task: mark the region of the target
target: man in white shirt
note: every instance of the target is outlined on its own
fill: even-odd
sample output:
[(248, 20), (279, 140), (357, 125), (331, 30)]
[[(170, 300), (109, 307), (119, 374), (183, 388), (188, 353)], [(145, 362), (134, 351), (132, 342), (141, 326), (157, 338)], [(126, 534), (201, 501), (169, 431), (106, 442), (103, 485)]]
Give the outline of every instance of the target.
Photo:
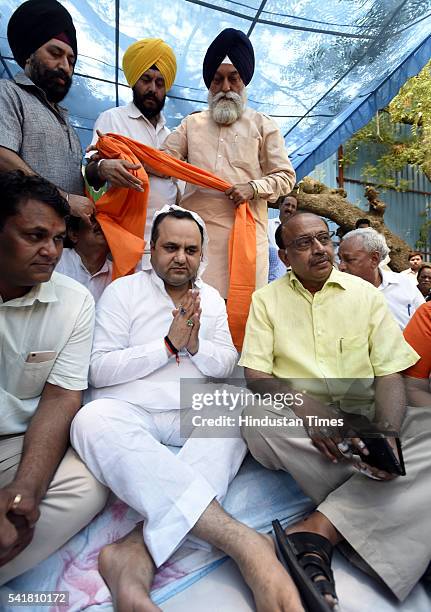
[(90, 473), (69, 445), (70, 423), (81, 405), (81, 393), (86, 387), (94, 320), (94, 300), (86, 289), (73, 280), (54, 272), (54, 267), (61, 254), (65, 229), (65, 218), (70, 212), (69, 207), (54, 185), (39, 176), (27, 176), (21, 170), (0, 175), (0, 413), (0, 585), (31, 568), (51, 554), (89, 522), (103, 507), (108, 493)]
[[(100, 114), (94, 125), (92, 145), (96, 144), (98, 137), (97, 132), (106, 133), (112, 132), (125, 136), (157, 149), (161, 147), (170, 132), (166, 125), (166, 120), (162, 111), (164, 106), (167, 92), (173, 84), (176, 73), (176, 60), (172, 48), (162, 40), (149, 38), (135, 42), (126, 50), (123, 60), (123, 70), (133, 94), (133, 100), (128, 105), (109, 109)], [(134, 165), (124, 160), (99, 159), (88, 164), (86, 170), (86, 178), (92, 186), (98, 188), (107, 181), (114, 187), (132, 188), (142, 191), (141, 181), (133, 174)], [(177, 196), (177, 184), (169, 177), (156, 176), (152, 170), (146, 169), (150, 174), (150, 188), (144, 236), (146, 243), (143, 262), (145, 268), (149, 261), (151, 224), (154, 212), (166, 204), (175, 204)]]
[(403, 331), (413, 313), (425, 300), (417, 288), (404, 275), (383, 269), (379, 266), (390, 252), (383, 235), (371, 228), (352, 230), (345, 235), (338, 252), (340, 260), (339, 270), (358, 276), (369, 282), (382, 292), (393, 315)]
[(269, 245), (277, 249), (278, 252), (279, 247), (276, 242), (275, 235), (277, 228), (287, 220), (291, 216), (296, 212), (297, 208), (297, 201), (295, 197), (291, 195), (281, 198), (281, 201), (278, 206), (279, 214), (277, 218), (268, 219), (268, 226), (267, 230)]
[(408, 257), (409, 263), (409, 267), (401, 272), (401, 274), (405, 275), (412, 283), (415, 287), (417, 284), (417, 274), (419, 269), (423, 262), (422, 255), (420, 252), (411, 252)]
[[(132, 610), (137, 602), (147, 611), (159, 610), (148, 597), (156, 568), (166, 561), (189, 534), (220, 548), (235, 560), (254, 594), (258, 610), (302, 610), (288, 575), (278, 561), (270, 541), (228, 516), (219, 505), (247, 452), (237, 424), (230, 426), (228, 436), (215, 432), (204, 439), (191, 419), (189, 405), (180, 405), (180, 380), (186, 378), (204, 381), (206, 377), (229, 377), (238, 358), (229, 331), (224, 301), (216, 290), (199, 279), (207, 262), (207, 236), (204, 224), (198, 215), (177, 207), (166, 207), (155, 216), (151, 240), (151, 269), (117, 280), (106, 289), (98, 305), (90, 374), (95, 400), (85, 406), (74, 421), (71, 432), (72, 444), (95, 476), (142, 517), (142, 521), (125, 539), (103, 549), (99, 558), (99, 569), (111, 591), (117, 609)], [(166, 448), (166, 444), (181, 447), (177, 455)], [(212, 407), (212, 417), (220, 415), (224, 409), (216, 413)]]
[(279, 247), (276, 240), (276, 230), (291, 216), (297, 211), (297, 199), (293, 196), (285, 196), (281, 201), (279, 205), (279, 214), (278, 218), (268, 219), (268, 225), (267, 230), (269, 246), (269, 269), (268, 282), (275, 280), (281, 276), (286, 272), (286, 267), (278, 256)]
[(67, 238), (72, 247), (63, 249), (63, 253), (56, 267), (56, 271), (72, 278), (82, 284), (91, 292), (96, 304), (108, 284), (112, 282), (112, 262), (108, 259), (109, 247), (100, 225), (93, 216), (91, 220), (91, 226), (84, 225), (79, 218), (70, 217), (67, 224)]

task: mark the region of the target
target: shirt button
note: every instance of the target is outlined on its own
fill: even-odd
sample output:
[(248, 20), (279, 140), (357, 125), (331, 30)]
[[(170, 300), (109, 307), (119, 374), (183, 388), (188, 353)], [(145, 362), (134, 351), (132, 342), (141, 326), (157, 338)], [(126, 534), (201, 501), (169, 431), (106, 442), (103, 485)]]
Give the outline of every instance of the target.
[(223, 142), (225, 140), (222, 138), (221, 137), (220, 142)]
[(218, 157), (219, 158), (221, 158), (223, 156), (219, 154)]

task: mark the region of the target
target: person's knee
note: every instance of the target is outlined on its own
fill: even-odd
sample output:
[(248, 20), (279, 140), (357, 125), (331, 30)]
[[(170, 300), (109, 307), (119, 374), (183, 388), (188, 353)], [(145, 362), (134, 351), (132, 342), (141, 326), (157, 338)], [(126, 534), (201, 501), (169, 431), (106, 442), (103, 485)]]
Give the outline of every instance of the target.
[(90, 402), (81, 408), (77, 413), (72, 421), (70, 434), (72, 445), (78, 452), (83, 440), (88, 438), (92, 433), (96, 433), (100, 431), (100, 426), (102, 415), (105, 416), (106, 412), (105, 400), (99, 399)]
[(265, 407), (260, 405), (250, 404), (244, 410), (242, 416), (241, 434), (245, 441), (250, 452), (257, 461), (269, 469), (275, 469), (273, 458), (273, 453), (270, 442), (271, 435), (268, 427), (262, 427), (264, 417), (269, 415)]
[(109, 490), (95, 478), (82, 461), (80, 461), (81, 466), (78, 474), (76, 490), (74, 490), (76, 503), (75, 504), (77, 511), (81, 512), (82, 516), (82, 527), (88, 524), (96, 514), (97, 514), (104, 508), (109, 494)]
[(106, 487), (97, 480), (73, 449), (69, 449), (63, 461), (61, 468), (57, 473), (48, 492), (47, 499), (48, 505), (55, 496), (60, 500), (64, 495), (64, 508), (66, 513), (71, 517), (76, 517), (77, 523), (73, 529), (75, 532), (88, 524), (96, 514), (102, 510), (106, 503), (109, 491)]
[(298, 424), (294, 413), (288, 409), (281, 411), (275, 407), (251, 402), (242, 413), (244, 418), (242, 422), (241, 433), (253, 457), (266, 468), (274, 470), (288, 470), (288, 461), (295, 453), (297, 442), (308, 436), (302, 426)]

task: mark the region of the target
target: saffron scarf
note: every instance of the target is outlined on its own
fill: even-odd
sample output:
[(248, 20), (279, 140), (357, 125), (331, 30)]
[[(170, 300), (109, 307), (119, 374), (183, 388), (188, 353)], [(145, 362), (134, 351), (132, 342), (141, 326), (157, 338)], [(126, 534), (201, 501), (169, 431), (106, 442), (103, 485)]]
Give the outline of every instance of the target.
[[(107, 239), (113, 259), (113, 279), (133, 272), (143, 253), (145, 244), (143, 240), (149, 190), (149, 178), (143, 166), (133, 173), (143, 182), (144, 192), (121, 188), (111, 188), (96, 202), (97, 218)], [(249, 205), (246, 201), (236, 208), (234, 223), (229, 240), (229, 269), (230, 279), (227, 302), (227, 309), (229, 326), (235, 346), (241, 351), (252, 294), (255, 290), (256, 274), (256, 224)], [(176, 159), (158, 150), (128, 138), (115, 134), (108, 134), (99, 138), (96, 146), (103, 158), (114, 158), (127, 160), (134, 164), (147, 164), (161, 173), (203, 187), (225, 192), (231, 185), (213, 174), (190, 164)]]

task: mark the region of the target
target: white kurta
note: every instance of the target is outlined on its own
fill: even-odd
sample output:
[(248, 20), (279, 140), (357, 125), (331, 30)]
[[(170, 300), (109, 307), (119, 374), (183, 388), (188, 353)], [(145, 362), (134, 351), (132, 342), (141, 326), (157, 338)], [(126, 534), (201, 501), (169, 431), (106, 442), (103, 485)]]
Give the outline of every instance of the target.
[[(181, 351), (179, 365), (168, 354), (163, 340), (170, 327), (174, 304), (166, 292), (162, 280), (152, 271), (145, 271), (116, 280), (106, 289), (98, 305), (90, 379), (94, 386), (93, 397), (97, 398), (79, 411), (72, 425), (71, 438), (73, 446), (95, 476), (142, 516), (144, 540), (157, 567), (166, 561), (180, 544), (213, 499), (222, 500), (246, 453), (246, 448), (237, 426), (229, 430), (229, 437), (197, 437), (189, 420), (190, 411), (180, 410), (180, 378), (190, 378), (204, 380), (206, 376), (225, 377), (232, 373), (237, 357), (229, 332), (224, 301), (215, 289), (203, 283), (196, 283), (200, 290), (202, 308), (199, 351), (193, 356)], [(166, 448), (166, 444), (182, 447), (177, 456)]]
[(56, 271), (75, 280), (85, 286), (92, 294), (96, 303), (105, 289), (112, 282), (112, 262), (107, 258), (100, 270), (94, 274), (91, 274), (84, 265), (78, 253), (72, 248), (65, 248), (59, 261), (56, 267)]
[(414, 286), (417, 286), (417, 272), (415, 272), (410, 268), (408, 268), (404, 270), (399, 273), (405, 275)]
[(417, 308), (425, 302), (424, 298), (420, 292), (406, 276), (396, 272), (380, 269), (380, 273), (382, 277), (382, 283), (378, 288), (383, 294), (390, 310), (402, 330), (404, 329)]
[(96, 315), (96, 325), (90, 367), (89, 383), (93, 386), (91, 399), (106, 397), (128, 401), (149, 410), (180, 409), (180, 378), (200, 378), (204, 376), (229, 377), (237, 361), (237, 352), (233, 345), (227, 322), (225, 303), (216, 290), (208, 285), (198, 281), (196, 286), (200, 289), (202, 312), (199, 336), (200, 344), (198, 354), (191, 356), (182, 350), (179, 367), (173, 357), (168, 357), (164, 341), (172, 321), (173, 302), (165, 290), (163, 281), (151, 270), (118, 279), (107, 287), (97, 306)]
[[(100, 114), (94, 125), (92, 144), (96, 143), (98, 139), (96, 130), (106, 133), (110, 132), (120, 134), (157, 149), (162, 146), (170, 131), (166, 126), (166, 120), (162, 112), (156, 127), (141, 113), (134, 103), (131, 102), (125, 106), (109, 109)], [(147, 265), (149, 261), (151, 226), (154, 212), (167, 204), (175, 204), (177, 196), (177, 185), (171, 178), (162, 178), (149, 174), (150, 186), (150, 194), (148, 200), (147, 214), (144, 235), (146, 246), (143, 259), (143, 264)]]

